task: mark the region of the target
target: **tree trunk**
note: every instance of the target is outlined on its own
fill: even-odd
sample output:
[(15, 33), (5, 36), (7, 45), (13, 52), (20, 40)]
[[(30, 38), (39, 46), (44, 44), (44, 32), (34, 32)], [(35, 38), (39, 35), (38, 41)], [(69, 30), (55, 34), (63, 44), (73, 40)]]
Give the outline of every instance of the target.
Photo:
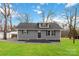
[(5, 15), (4, 18), (5, 19), (4, 22), (4, 38), (6, 41), (7, 37), (7, 14), (6, 16), (7, 13), (6, 8), (6, 4), (4, 3), (5, 10), (4, 8)]
[(70, 12), (70, 16), (69, 21), (70, 19), (69, 28), (69, 37), (71, 40), (72, 36), (72, 20), (73, 16), (71, 14), (71, 10)]
[(75, 36), (77, 35), (76, 26), (76, 22), (77, 12), (77, 8), (75, 8), (75, 16), (74, 23), (73, 34), (73, 45), (75, 42)]
[(5, 15), (5, 19), (4, 30), (4, 38), (6, 41), (7, 37), (7, 19)]

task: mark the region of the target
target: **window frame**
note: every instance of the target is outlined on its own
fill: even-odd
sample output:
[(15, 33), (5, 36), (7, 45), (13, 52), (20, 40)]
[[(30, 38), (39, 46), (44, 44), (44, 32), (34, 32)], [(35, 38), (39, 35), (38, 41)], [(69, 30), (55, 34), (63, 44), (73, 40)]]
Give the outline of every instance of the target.
[(54, 30), (51, 31), (51, 36), (55, 36), (56, 35), (56, 31)]
[(27, 29), (27, 33), (28, 35), (28, 31)]
[[(55, 36), (56, 34), (56, 30), (46, 30), (46, 36)], [(50, 32), (49, 33), (49, 31), (50, 31)]]
[(51, 31), (50, 30), (46, 30), (46, 36), (50, 36), (51, 32), (50, 34)]
[(27, 30), (20, 30), (22, 34), (27, 33)]

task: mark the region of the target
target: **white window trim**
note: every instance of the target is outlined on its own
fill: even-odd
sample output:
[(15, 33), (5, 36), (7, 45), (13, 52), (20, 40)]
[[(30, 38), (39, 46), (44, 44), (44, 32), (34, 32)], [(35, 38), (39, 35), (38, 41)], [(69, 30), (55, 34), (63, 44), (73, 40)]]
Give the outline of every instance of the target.
[[(50, 31), (50, 35), (48, 35), (48, 34), (47, 32), (47, 36), (56, 36), (54, 35), (52, 35), (52, 30), (48, 30), (46, 31)], [(54, 33), (56, 34), (56, 32)], [(54, 30), (53, 29), (53, 31), (54, 31)]]
[(39, 24), (39, 28), (49, 28), (49, 24), (48, 23), (46, 27), (42, 27), (42, 24)]

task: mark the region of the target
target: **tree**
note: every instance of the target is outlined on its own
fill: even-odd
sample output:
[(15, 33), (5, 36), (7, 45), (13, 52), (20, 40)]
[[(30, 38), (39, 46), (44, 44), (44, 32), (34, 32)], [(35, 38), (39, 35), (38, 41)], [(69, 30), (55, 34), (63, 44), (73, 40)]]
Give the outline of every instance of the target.
[(27, 14), (23, 14), (19, 13), (17, 18), (20, 22), (24, 22), (27, 23), (31, 22), (31, 19), (30, 14), (25, 13)]
[[(67, 15), (67, 12), (66, 10), (66, 15), (68, 23), (69, 29), (69, 34), (68, 35), (71, 40), (72, 36), (72, 26), (73, 18), (73, 14), (71, 14), (71, 9), (68, 13)], [(69, 17), (68, 15), (69, 14)]]
[(75, 37), (77, 34), (76, 28), (77, 18), (77, 8), (75, 8), (74, 19), (73, 31), (73, 43), (75, 43)]
[(66, 10), (65, 11), (65, 15), (67, 22), (69, 30), (69, 34), (68, 35), (70, 39), (73, 38), (73, 45), (75, 42), (75, 37), (77, 34), (76, 26), (78, 22), (77, 21), (77, 8), (72, 8), (74, 9)]
[(46, 14), (43, 9), (42, 11), (41, 9), (42, 13), (41, 12), (43, 23), (45, 22), (48, 23), (46, 22), (51, 21), (52, 23), (52, 19), (54, 14), (52, 10), (48, 10), (48, 14), (46, 16)]
[(8, 18), (10, 15), (10, 11), (9, 4), (7, 3), (3, 3), (0, 9), (0, 13), (4, 18), (4, 38), (6, 41), (7, 37), (7, 24)]
[(54, 14), (52, 10), (49, 10), (48, 13), (46, 23), (49, 19), (52, 23), (52, 19)]
[(10, 25), (11, 32), (12, 30), (12, 19), (11, 21), (12, 17), (11, 12), (10, 5), (8, 5), (8, 13)]

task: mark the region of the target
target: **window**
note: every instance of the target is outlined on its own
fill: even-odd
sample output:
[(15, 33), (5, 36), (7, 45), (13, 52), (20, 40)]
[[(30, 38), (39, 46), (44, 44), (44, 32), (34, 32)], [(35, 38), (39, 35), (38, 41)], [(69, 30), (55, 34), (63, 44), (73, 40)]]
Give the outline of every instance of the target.
[(27, 29), (27, 33), (28, 35), (28, 31)]
[(55, 36), (56, 35), (56, 31), (54, 29), (51, 33), (52, 36)]
[(26, 33), (28, 31), (24, 30), (23, 33)]
[(56, 35), (56, 31), (55, 30), (51, 31), (49, 30), (47, 31), (46, 29), (46, 36), (55, 36)]
[(47, 23), (40, 23), (39, 26), (39, 28), (49, 28), (49, 24)]
[(28, 31), (24, 30), (20, 30), (22, 31), (22, 34), (26, 33)]
[(46, 31), (46, 36), (50, 36), (50, 31)]

